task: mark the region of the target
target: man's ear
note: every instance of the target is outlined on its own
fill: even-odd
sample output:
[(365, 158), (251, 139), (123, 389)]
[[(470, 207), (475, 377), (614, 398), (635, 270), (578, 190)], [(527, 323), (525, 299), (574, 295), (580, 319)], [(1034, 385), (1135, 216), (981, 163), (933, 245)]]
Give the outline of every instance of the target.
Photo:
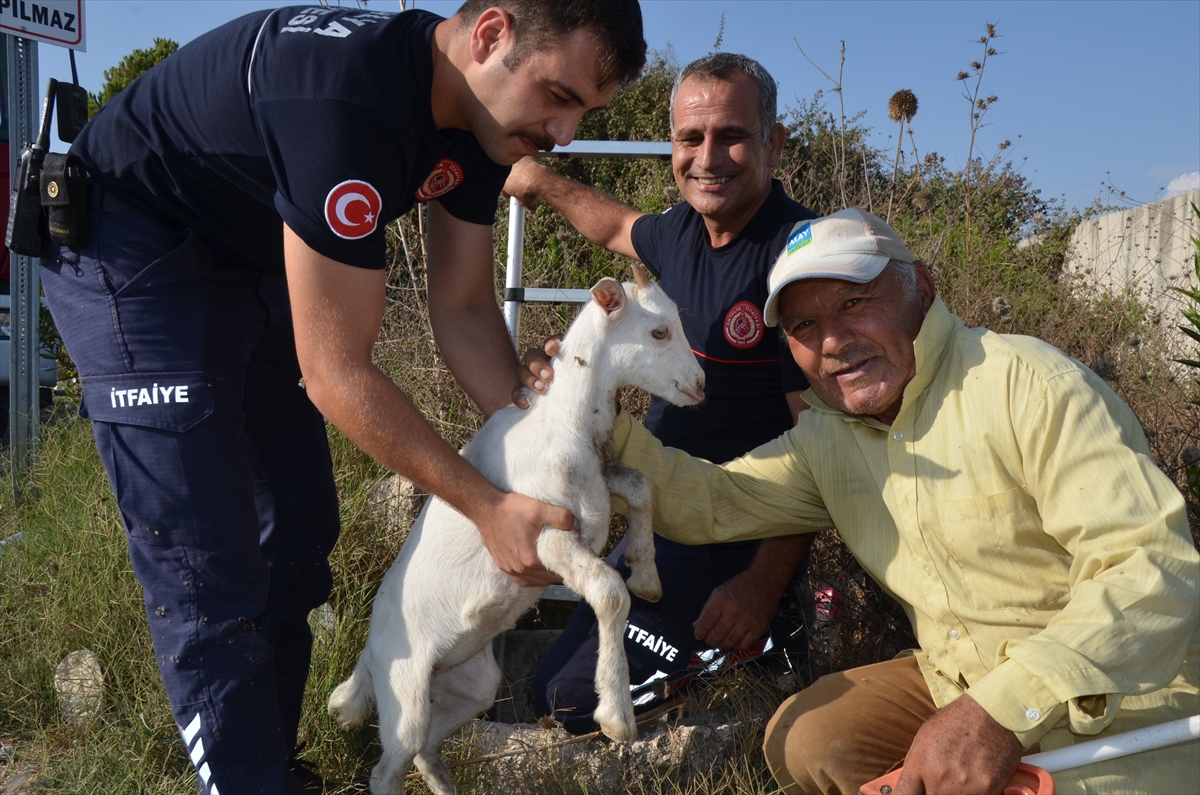
[(470, 38), (470, 51), (472, 59), (477, 63), (481, 64), (494, 54), (498, 53), (502, 55), (507, 52), (512, 43), (513, 36), (512, 19), (503, 8), (493, 7), (484, 10), (473, 25)]
[(777, 167), (781, 159), (787, 135), (786, 130), (782, 124), (776, 123), (772, 129), (767, 139), (768, 159), (768, 165), (772, 170)]
[(916, 275), (917, 288), (923, 315), (928, 312), (936, 295), (936, 289), (932, 275), (923, 261), (917, 260), (913, 264)]

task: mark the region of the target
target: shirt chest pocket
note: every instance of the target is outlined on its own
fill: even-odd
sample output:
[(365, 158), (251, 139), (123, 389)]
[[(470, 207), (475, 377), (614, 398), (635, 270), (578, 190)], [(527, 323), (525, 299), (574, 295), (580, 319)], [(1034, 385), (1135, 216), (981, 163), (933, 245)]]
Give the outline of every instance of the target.
[(944, 557), (942, 564), (951, 575), (961, 579), (958, 587), (950, 587), (950, 599), (981, 611), (1042, 608), (1062, 599), (1069, 592), (1070, 555), (1052, 537), (1043, 532), (1041, 518), (1034, 500), (1020, 487), (988, 496), (938, 501), (937, 506), (938, 521), (929, 541)]

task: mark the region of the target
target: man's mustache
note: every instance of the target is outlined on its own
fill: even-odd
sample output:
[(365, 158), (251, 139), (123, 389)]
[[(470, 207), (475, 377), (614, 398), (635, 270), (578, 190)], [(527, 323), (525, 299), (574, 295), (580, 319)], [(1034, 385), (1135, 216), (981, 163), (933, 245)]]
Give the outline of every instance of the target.
[(514, 134), (527, 140), (540, 150), (549, 152), (553, 150), (556, 144), (553, 138), (542, 133), (531, 131), (518, 130)]
[(880, 350), (876, 346), (860, 342), (834, 356), (823, 356), (819, 370), (820, 375), (824, 377), (833, 377), (837, 372), (856, 365), (867, 359), (879, 354)]

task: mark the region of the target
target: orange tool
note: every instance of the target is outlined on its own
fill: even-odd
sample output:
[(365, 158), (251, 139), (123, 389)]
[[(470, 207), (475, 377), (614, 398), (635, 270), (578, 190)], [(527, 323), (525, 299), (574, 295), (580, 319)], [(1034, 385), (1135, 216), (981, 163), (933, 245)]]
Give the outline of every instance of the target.
[[(1023, 763), (1018, 767), (1003, 790), (1003, 795), (1055, 795), (1055, 784), (1052, 776), (1046, 769)], [(895, 770), (860, 787), (860, 795), (891, 795), (902, 772), (902, 767)]]

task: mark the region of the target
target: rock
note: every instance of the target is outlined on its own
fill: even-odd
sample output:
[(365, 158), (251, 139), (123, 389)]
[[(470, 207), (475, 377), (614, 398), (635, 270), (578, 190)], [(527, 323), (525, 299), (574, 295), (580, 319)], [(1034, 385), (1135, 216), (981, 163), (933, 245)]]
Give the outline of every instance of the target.
[(998, 317), (1004, 319), (1010, 319), (1012, 308), (1005, 298), (1001, 297), (995, 297), (992, 302), (992, 309), (994, 314)]
[(337, 626), (337, 618), (334, 610), (328, 601), (309, 613), (309, 623), (313, 636), (314, 643), (323, 644), (332, 643)]
[(477, 721), (474, 725), (474, 756), (499, 753), (520, 752), (484, 763), (481, 772), (496, 791), (512, 795), (535, 795), (560, 789), (563, 782), (573, 782), (573, 789), (580, 788), (589, 793), (625, 793), (642, 787), (653, 790), (667, 778), (682, 783), (693, 778), (710, 774), (730, 757), (741, 723), (724, 721), (712, 713), (704, 713), (671, 726), (661, 724), (644, 728), (638, 738), (628, 743), (616, 743), (600, 738), (571, 742), (573, 738), (561, 728), (545, 729), (533, 724), (505, 724)]
[(415, 484), (396, 474), (382, 481), (374, 487), (367, 497), (367, 504), (372, 516), (390, 526), (409, 526), (418, 514), (425, 494)]
[(27, 766), (22, 770), (15, 773), (7, 779), (4, 790), (4, 795), (19, 795), (24, 792), (32, 793), (32, 789), (26, 789), (27, 785), (32, 784), (37, 771), (37, 766)]
[(90, 651), (85, 649), (70, 652), (56, 668), (53, 679), (60, 708), (66, 721), (77, 726), (85, 725), (98, 716), (102, 708), (104, 685), (104, 678), (97, 657)]

